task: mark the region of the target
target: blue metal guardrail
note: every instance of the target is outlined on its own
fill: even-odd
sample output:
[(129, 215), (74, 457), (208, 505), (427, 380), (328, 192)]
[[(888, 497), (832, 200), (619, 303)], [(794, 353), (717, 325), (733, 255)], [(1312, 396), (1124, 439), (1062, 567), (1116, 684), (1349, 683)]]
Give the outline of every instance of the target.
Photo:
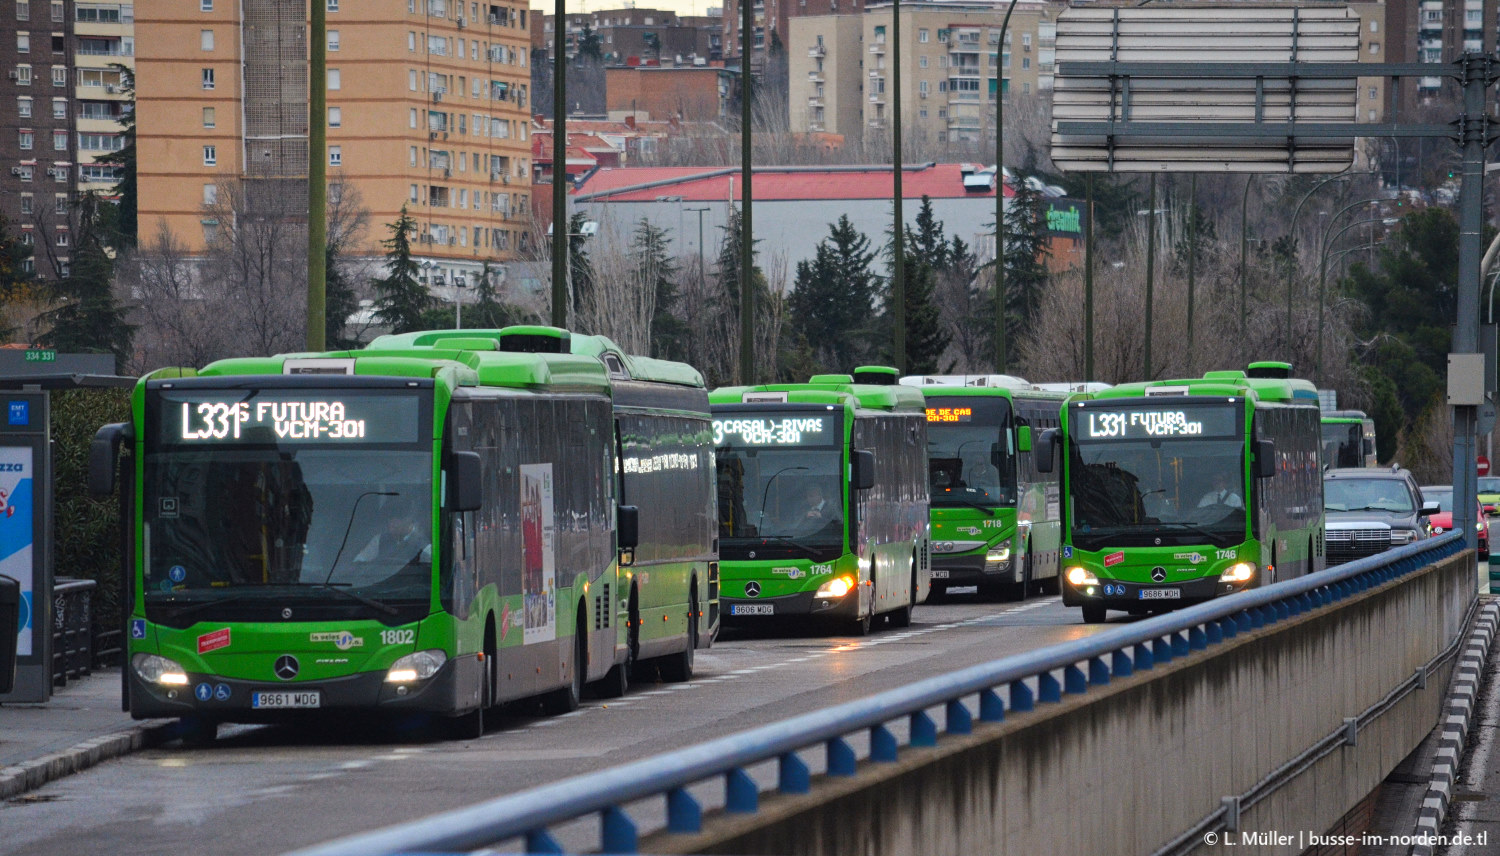
[[(1009, 711), (1022, 712), (1168, 661), (1253, 630), (1344, 599), (1462, 551), (1462, 533), (1454, 532), (1320, 572), (1228, 596), (1159, 616), (1104, 630), (1088, 637), (993, 661), (694, 746), (403, 824), (298, 851), (294, 856), (370, 856), (403, 852), (464, 851), (523, 837), (527, 853), (563, 853), (549, 827), (599, 814), (603, 853), (637, 853), (637, 827), (623, 807), (645, 798), (665, 796), (668, 831), (691, 834), (701, 830), (703, 809), (686, 788), (722, 776), (727, 813), (758, 812), (760, 791), (746, 768), (769, 760), (779, 761), (778, 789), (783, 793), (808, 793), (811, 783), (810, 768), (798, 753), (825, 747), (828, 776), (853, 776), (859, 762), (846, 737), (868, 729), (871, 763), (894, 762), (901, 747), (888, 724), (909, 717), (909, 747), (931, 747), (939, 739), (939, 727), (926, 710), (943, 706), (947, 734), (970, 734), (975, 716), (962, 699), (979, 695), (979, 721), (1001, 721)], [(1062, 669), (1062, 682), (1051, 673)]]

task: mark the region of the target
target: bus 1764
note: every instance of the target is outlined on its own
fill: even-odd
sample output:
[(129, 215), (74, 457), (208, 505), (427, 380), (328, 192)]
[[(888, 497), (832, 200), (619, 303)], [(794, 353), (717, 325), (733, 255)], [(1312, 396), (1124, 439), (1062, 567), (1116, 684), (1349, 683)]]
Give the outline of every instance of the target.
[(928, 501), (925, 419), (921, 394), (903, 386), (854, 384), (850, 375), (818, 375), (805, 384), (721, 388), (711, 393), (718, 480), (724, 621), (740, 623), (768, 618), (797, 617), (841, 622), (858, 634), (869, 633), (873, 617), (886, 616), (898, 627), (909, 623), (913, 606), (926, 598), (930, 584), (927, 537)]
[(477, 737), (487, 708), (504, 701), (537, 697), (549, 713), (575, 709), (589, 680), (605, 695), (623, 693), (634, 658), (653, 658), (666, 679), (690, 678), (695, 646), (709, 644), (714, 633), (714, 491), (706, 389), (691, 367), (623, 355), (610, 341), (551, 328), (427, 332), (383, 337), (363, 351), (223, 360), (200, 369), (162, 369), (142, 379), (133, 391), (133, 422), (101, 428), (91, 452), (90, 480), (98, 493), (114, 488), (117, 459), (127, 540), (125, 584), (127, 627), (126, 703), (134, 718), (181, 717), (192, 740), (211, 740), (219, 723), (283, 721), (327, 711), (368, 714), (434, 713), (454, 737)]
[(1102, 622), (1110, 608), (1137, 614), (1179, 606), (1322, 569), (1324, 536), (1317, 395), (1310, 382), (1288, 378), (1248, 378), (1242, 371), (1218, 371), (1199, 379), (1126, 384), (1069, 400), (1059, 430), (1045, 432), (1035, 443), (1038, 470), (1052, 469), (1060, 450), (1062, 471), (1064, 604), (1081, 607), (1085, 623)]
[(921, 389), (925, 397), (930, 475), (933, 595), (942, 595), (949, 587), (978, 586), (980, 594), (1009, 594), (1018, 598), (1033, 590), (1055, 590), (1059, 582), (1060, 522), (1057, 474), (1037, 472), (1031, 452), (1033, 435), (1057, 427), (1067, 393), (1042, 390), (1022, 379), (1004, 375), (907, 376), (900, 382)]

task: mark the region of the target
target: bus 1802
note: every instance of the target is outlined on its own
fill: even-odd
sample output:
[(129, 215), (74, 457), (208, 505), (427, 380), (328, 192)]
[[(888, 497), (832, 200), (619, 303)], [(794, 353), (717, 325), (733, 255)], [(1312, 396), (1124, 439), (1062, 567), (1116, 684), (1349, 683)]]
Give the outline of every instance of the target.
[(1137, 614), (1179, 606), (1322, 569), (1324, 537), (1317, 395), (1311, 383), (1289, 378), (1248, 378), (1242, 371), (1218, 371), (1199, 379), (1127, 384), (1069, 400), (1059, 430), (1046, 432), (1035, 443), (1038, 470), (1051, 469), (1060, 450), (1062, 462), (1064, 604), (1081, 607), (1085, 623), (1102, 622), (1110, 608)]
[[(574, 709), (589, 680), (605, 695), (624, 692), (633, 658), (652, 658), (669, 680), (691, 676), (694, 647), (712, 641), (715, 502), (706, 390), (693, 368), (623, 355), (610, 341), (551, 328), (427, 332), (383, 337), (363, 351), (222, 360), (201, 369), (159, 369), (135, 386), (132, 422), (101, 428), (91, 452), (90, 479), (97, 492), (113, 489), (117, 460), (128, 540), (125, 575), (127, 631), (126, 703), (134, 718), (181, 717), (192, 740), (211, 740), (219, 723), (285, 721), (336, 708), (342, 714), (435, 714), (453, 737), (481, 734), (485, 709), (504, 701), (537, 697), (550, 713)], [(632, 560), (652, 573), (633, 575)]]
[(897, 627), (909, 623), (913, 606), (926, 598), (930, 584), (927, 535), (928, 511), (926, 422), (920, 393), (903, 386), (854, 384), (850, 375), (817, 375), (807, 383), (717, 389), (710, 394), (717, 461), (724, 620), (731, 623), (790, 617), (840, 622), (858, 634), (868, 633), (875, 616), (887, 616)]

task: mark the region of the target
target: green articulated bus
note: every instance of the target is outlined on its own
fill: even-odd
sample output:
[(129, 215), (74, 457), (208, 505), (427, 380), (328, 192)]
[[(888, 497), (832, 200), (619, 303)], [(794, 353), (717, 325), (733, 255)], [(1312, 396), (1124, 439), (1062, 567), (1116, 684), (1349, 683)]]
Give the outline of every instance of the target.
[(809, 383), (721, 388), (711, 393), (719, 497), (718, 508), (725, 622), (745, 622), (784, 617), (837, 621), (859, 634), (869, 633), (873, 618), (885, 615), (895, 627), (909, 624), (913, 606), (926, 599), (929, 589), (927, 443), (923, 398), (916, 390), (894, 384), (894, 372), (879, 385), (854, 383), (851, 375), (817, 375)]
[(1321, 416), (1322, 446), (1322, 463), (1326, 468), (1377, 467), (1375, 423), (1364, 412), (1356, 410), (1326, 411)]
[(933, 595), (941, 596), (949, 587), (978, 586), (981, 594), (1007, 594), (1022, 598), (1031, 590), (1055, 591), (1058, 585), (1061, 538), (1057, 473), (1038, 473), (1031, 453), (1033, 434), (1059, 427), (1060, 411), (1069, 394), (1040, 389), (1023, 379), (1005, 375), (908, 376), (900, 382), (921, 389), (925, 397), (930, 475)]
[(435, 332), (380, 337), (365, 350), (224, 360), (199, 369), (159, 369), (133, 390), (133, 422), (101, 428), (91, 452), (90, 479), (97, 493), (114, 488), (117, 461), (126, 531), (127, 707), (135, 718), (181, 717), (195, 739), (211, 739), (219, 723), (283, 721), (320, 712), (436, 715), (454, 737), (477, 736), (487, 707), (537, 697), (549, 713), (575, 709), (588, 681), (604, 696), (625, 692), (630, 670), (650, 661), (668, 681), (691, 677), (695, 647), (709, 645), (717, 631), (714, 478), (707, 392), (696, 369), (622, 354), (610, 340), (543, 326)]
[(1110, 608), (1137, 614), (1180, 606), (1322, 569), (1324, 537), (1318, 399), (1311, 383), (1290, 378), (1290, 367), (1282, 364), (1285, 377), (1248, 377), (1241, 371), (1213, 371), (1198, 379), (1126, 384), (1069, 400), (1059, 430), (1045, 432), (1035, 441), (1038, 470), (1050, 470), (1061, 450), (1062, 477), (1064, 604), (1082, 607), (1084, 622), (1102, 622)]

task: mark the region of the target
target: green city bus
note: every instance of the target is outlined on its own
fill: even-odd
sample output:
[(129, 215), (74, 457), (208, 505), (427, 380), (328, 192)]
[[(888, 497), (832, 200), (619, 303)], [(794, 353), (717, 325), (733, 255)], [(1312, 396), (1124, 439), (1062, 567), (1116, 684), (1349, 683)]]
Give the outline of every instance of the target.
[(1058, 587), (1061, 538), (1057, 474), (1037, 472), (1031, 451), (1033, 435), (1057, 427), (1067, 393), (1039, 389), (1023, 379), (1005, 375), (932, 375), (903, 377), (901, 383), (921, 389), (925, 398), (930, 479), (933, 596), (941, 596), (950, 587), (978, 586), (981, 595), (1008, 594), (1020, 598), (1034, 590), (1054, 590)]
[(193, 740), (211, 740), (219, 723), (291, 721), (321, 712), (436, 715), (453, 737), (477, 737), (489, 706), (536, 697), (550, 713), (575, 709), (588, 681), (604, 696), (624, 692), (636, 659), (651, 659), (666, 680), (688, 680), (696, 647), (710, 644), (717, 628), (714, 489), (707, 394), (699, 373), (687, 366), (625, 355), (608, 340), (541, 326), (497, 330), (436, 331), (381, 337), (364, 350), (221, 360), (203, 368), (158, 369), (136, 384), (131, 422), (102, 428), (91, 451), (90, 478), (96, 493), (114, 488), (117, 460), (127, 537), (125, 595), (128, 628), (125, 703), (135, 718), (180, 717)]
[(807, 383), (720, 388), (710, 394), (716, 455), (723, 614), (726, 624), (790, 617), (838, 622), (860, 634), (869, 633), (873, 618), (884, 615), (897, 627), (910, 623), (913, 606), (926, 599), (929, 589), (927, 443), (923, 401), (919, 392), (899, 385), (855, 384), (850, 375), (817, 375)]
[(1184, 605), (1322, 569), (1324, 530), (1317, 394), (1311, 383), (1287, 377), (1248, 377), (1242, 371), (1215, 371), (1196, 379), (1127, 384), (1069, 399), (1059, 429), (1042, 433), (1035, 443), (1038, 470), (1048, 471), (1061, 451), (1062, 476), (1064, 604), (1081, 607), (1085, 623), (1101, 623), (1110, 608), (1138, 614)]
[(1321, 461), (1325, 468), (1377, 467), (1375, 423), (1364, 412), (1356, 410), (1325, 411), (1321, 415)]

